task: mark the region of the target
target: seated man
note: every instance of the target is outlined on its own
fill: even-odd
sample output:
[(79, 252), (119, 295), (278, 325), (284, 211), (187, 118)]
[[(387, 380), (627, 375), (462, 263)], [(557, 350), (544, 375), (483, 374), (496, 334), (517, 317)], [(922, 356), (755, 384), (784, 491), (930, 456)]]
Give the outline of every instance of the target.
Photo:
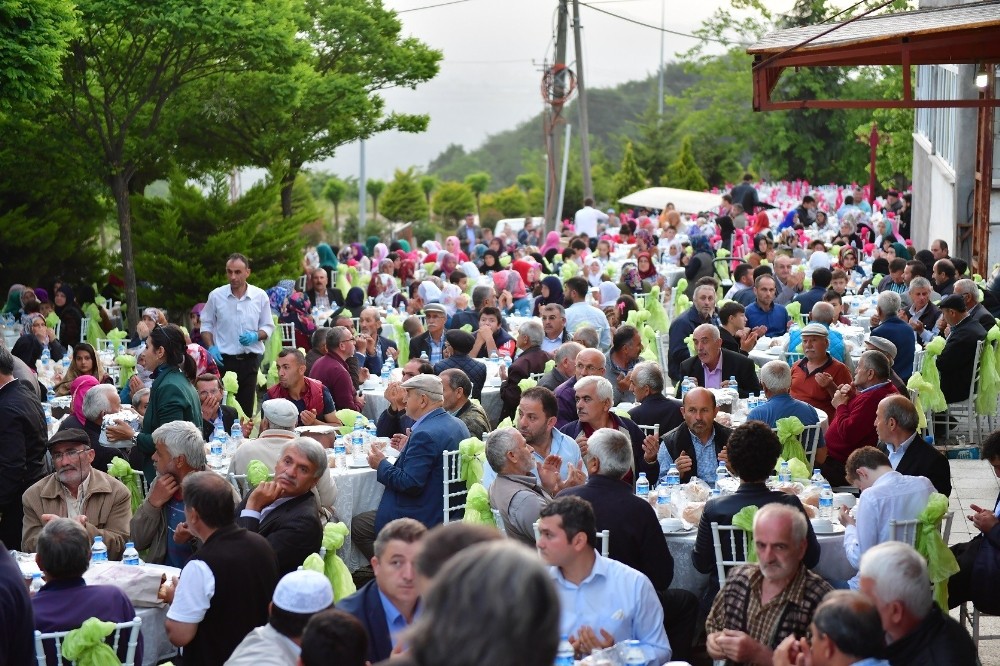
[[(534, 524), (538, 519), (541, 508), (551, 501), (550, 491), (555, 489), (550, 485), (547, 490), (532, 473), (535, 467), (532, 451), (521, 434), (513, 428), (503, 428), (492, 432), (486, 441), (486, 459), (496, 476), (489, 488), (490, 505), (500, 513), (507, 535), (531, 546), (535, 545)], [(555, 472), (558, 476), (558, 467)]]
[(916, 341), (916, 334), (909, 324), (901, 319), (898, 314), (901, 309), (901, 302), (899, 294), (893, 291), (884, 291), (878, 295), (877, 308), (877, 313), (873, 319), (877, 319), (879, 323), (871, 329), (871, 335), (887, 339), (895, 345), (896, 355), (892, 367), (905, 383), (913, 372)]
[(267, 397), (262, 405), (269, 400), (279, 398), (288, 400), (297, 408), (298, 416), (295, 425), (307, 426), (328, 423), (341, 425), (335, 414), (335, 407), (331, 393), (321, 382), (306, 376), (307, 365), (304, 355), (297, 349), (283, 347), (275, 361), (278, 371), (279, 382), (267, 390)]
[(915, 549), (901, 542), (886, 542), (872, 548), (861, 558), (860, 577), (860, 590), (877, 606), (888, 645), (883, 654), (893, 666), (937, 666), (941, 664), (975, 664), (979, 662), (976, 646), (965, 629), (934, 602), (925, 559)]
[(692, 593), (681, 589), (668, 589), (672, 581), (674, 562), (663, 536), (655, 511), (648, 501), (635, 495), (629, 486), (621, 481), (633, 464), (630, 440), (622, 433), (609, 429), (600, 429), (588, 441), (588, 479), (586, 484), (565, 489), (558, 496), (576, 496), (590, 502), (594, 512), (597, 532), (609, 530), (608, 556), (646, 575), (656, 590), (664, 611), (666, 628), (675, 660), (687, 659), (694, 637), (698, 601)]
[(787, 636), (804, 636), (815, 610), (832, 587), (818, 575), (808, 570), (802, 561), (807, 551), (808, 520), (802, 510), (778, 503), (769, 503), (757, 510), (753, 523), (753, 536), (759, 563), (742, 565), (731, 570), (725, 584), (715, 599), (706, 621), (707, 651), (711, 658), (729, 663), (770, 664), (773, 660), (773, 651)]
[(747, 416), (747, 421), (762, 421), (772, 428), (777, 428), (777, 420), (794, 416), (805, 426), (814, 425), (820, 421), (816, 408), (789, 395), (791, 384), (791, 369), (784, 361), (776, 360), (765, 363), (760, 372), (760, 381), (767, 401), (750, 411)]
[[(37, 535), (36, 563), (43, 574), (46, 583), (32, 599), (35, 629), (43, 633), (69, 630), (79, 628), (85, 620), (94, 617), (107, 622), (122, 623), (131, 621), (137, 616), (134, 607), (123, 591), (113, 585), (87, 585), (83, 577), (91, 562), (91, 538), (78, 521), (67, 518), (52, 518)], [(53, 643), (46, 642), (46, 661), (53, 666), (63, 662), (56, 657)], [(143, 636), (139, 634), (135, 657), (135, 664), (143, 664)], [(124, 634), (118, 648), (118, 658), (125, 658), (127, 647)]]
[[(379, 417), (376, 426), (376, 433), (378, 437), (389, 437), (396, 438), (402, 436), (413, 424), (413, 420), (406, 415), (406, 401), (407, 393), (400, 382), (390, 382), (385, 391), (385, 397), (389, 404)], [(412, 358), (401, 368), (403, 382), (420, 374), (431, 375), (435, 374), (434, 368), (429, 362), (416, 358)]]
[(471, 393), (466, 396), (480, 400), (487, 378), (487, 369), (485, 364), (469, 356), (475, 341), (474, 335), (461, 330), (453, 329), (445, 333), (445, 358), (434, 365), (432, 374), (440, 375), (447, 369), (458, 369), (464, 372), (469, 379), (472, 385)]
[(505, 365), (501, 364), (499, 370), (500, 377), (503, 382), (500, 389), (500, 396), (503, 403), (501, 419), (513, 417), (520, 400), (521, 394), (520, 381), (528, 379), (530, 375), (544, 372), (545, 366), (551, 357), (540, 346), (543, 335), (542, 326), (536, 321), (527, 321), (521, 325), (515, 339), (517, 347), (521, 352), (508, 371)]
[(443, 393), (443, 409), (463, 422), (467, 427), (471, 436), (481, 439), (491, 428), (489, 418), (481, 405), (471, 401), (469, 397), (473, 389), (471, 380), (462, 369), (453, 368), (440, 373)]
[(48, 446), (55, 471), (28, 488), (23, 495), (24, 515), (22, 539), (22, 549), (27, 552), (33, 552), (43, 526), (58, 518), (70, 518), (82, 525), (91, 542), (95, 536), (101, 536), (108, 549), (108, 559), (119, 560), (129, 533), (129, 524), (132, 516), (130, 492), (119, 480), (93, 467), (94, 451), (89, 446), (89, 438), (82, 430), (68, 429), (56, 433), (49, 441)]
[(790, 396), (825, 411), (829, 418), (833, 417), (835, 408), (832, 404), (832, 400), (838, 386), (851, 382), (851, 373), (844, 364), (834, 359), (828, 352), (830, 341), (830, 330), (819, 324), (810, 324), (801, 329), (802, 351), (805, 358), (793, 364)]
[(439, 303), (429, 303), (422, 308), (426, 319), (426, 331), (415, 336), (411, 336), (409, 354), (411, 359), (421, 358), (426, 353), (427, 359), (433, 365), (439, 362), (444, 358), (443, 354), (445, 342), (445, 325), (447, 317), (447, 312), (444, 306)]
[(556, 303), (549, 303), (540, 307), (540, 315), (542, 322), (544, 337), (541, 344), (542, 350), (554, 355), (562, 345), (570, 341), (570, 334), (566, 327), (566, 314), (563, 305)]
[[(775, 302), (777, 290), (776, 277), (769, 275), (761, 275), (755, 279), (754, 291), (756, 300), (745, 309), (749, 327), (765, 326), (767, 337), (780, 337), (786, 333), (790, 319), (784, 305)], [(788, 291), (783, 289), (783, 294)]]
[[(297, 406), (287, 399), (281, 398), (272, 398), (262, 403), (259, 438), (246, 441), (237, 449), (230, 462), (228, 473), (245, 476), (249, 463), (253, 460), (260, 460), (273, 473), (280, 458), (285, 445), (296, 438), (295, 427), (301, 415)], [(324, 473), (319, 477), (314, 488), (320, 506), (331, 511), (336, 498), (337, 487), (329, 473)]]
[[(1000, 579), (994, 574), (1000, 546), (1000, 494), (991, 509), (974, 504), (970, 506), (972, 513), (967, 517), (978, 532), (970, 541), (953, 545), (951, 549), (961, 569), (949, 579), (949, 607), (953, 608), (967, 601), (971, 601), (982, 610), (991, 614), (1000, 613)], [(995, 431), (984, 438), (981, 456), (990, 465), (995, 476), (1000, 477), (1000, 431)]]
[(588, 348), (580, 351), (576, 357), (575, 374), (558, 387), (554, 392), (558, 406), (557, 422), (556, 426), (560, 428), (577, 419), (575, 385), (583, 377), (594, 376), (605, 377), (605, 356), (597, 350)]
[(714, 286), (708, 285), (699, 285), (694, 290), (692, 306), (680, 316), (672, 320), (669, 329), (668, 375), (671, 380), (678, 382), (683, 378), (680, 368), (681, 363), (690, 358), (690, 352), (685, 339), (692, 334), (695, 328), (699, 325), (707, 323), (714, 324), (718, 321), (715, 310), (716, 302), (716, 290)]
[(372, 376), (379, 376), (383, 365), (389, 357), (394, 360), (398, 357), (398, 347), (395, 342), (382, 335), (382, 324), (378, 310), (374, 307), (368, 307), (361, 311), (359, 319), (359, 327), (364, 346), (359, 343), (357, 352), (363, 355), (363, 366), (369, 370)]
[[(698, 534), (692, 554), (692, 563), (699, 572), (711, 575), (704, 599), (707, 608), (718, 591), (718, 579), (716, 575), (716, 560), (711, 527), (713, 522), (723, 525), (731, 525), (733, 516), (748, 505), (760, 507), (773, 503), (783, 504), (796, 509), (806, 516), (805, 510), (797, 497), (777, 490), (773, 491), (767, 488), (766, 481), (773, 472), (782, 448), (777, 436), (761, 422), (748, 421), (733, 430), (727, 443), (728, 465), (741, 482), (735, 493), (712, 498), (707, 501), (698, 526)], [(807, 549), (802, 559), (807, 568), (816, 567), (820, 558), (820, 545), (810, 523), (807, 527)], [(724, 554), (729, 555), (728, 544), (723, 544)]]
[[(858, 569), (862, 555), (875, 545), (891, 540), (893, 536), (890, 524), (892, 520), (902, 521), (916, 519), (926, 507), (929, 497), (935, 490), (929, 480), (921, 476), (905, 476), (893, 470), (886, 455), (874, 447), (866, 446), (851, 452), (846, 465), (847, 480), (861, 491), (853, 517), (845, 505), (840, 507), (840, 522), (847, 527), (843, 543), (848, 562)], [(851, 589), (859, 589), (859, 575), (848, 581)]]
[(313, 365), (310, 376), (328, 389), (332, 397), (335, 410), (348, 409), (360, 412), (363, 408), (365, 398), (356, 396), (354, 383), (347, 361), (355, 356), (356, 333), (348, 327), (336, 326), (329, 330), (327, 338), (327, 354)]
[(325, 451), (319, 443), (309, 437), (299, 437), (283, 445), (274, 469), (274, 481), (261, 482), (238, 506), (237, 525), (265, 537), (277, 557), (279, 574), (283, 575), (298, 568), (309, 554), (319, 551), (322, 539), (322, 527), (311, 491), (321, 476), (328, 476), (328, 465)]
[(986, 340), (986, 331), (978, 321), (968, 316), (964, 299), (961, 295), (952, 295), (941, 300), (939, 306), (948, 329), (945, 348), (937, 359), (937, 364), (940, 374), (940, 388), (947, 402), (951, 404), (960, 402), (968, 398), (974, 371), (972, 361), (978, 341)]
[(186, 529), (204, 544), (184, 567), (179, 578), (174, 577), (173, 584), (166, 589), (166, 601), (170, 606), (165, 624), (167, 637), (173, 645), (184, 648), (185, 664), (223, 664), (250, 631), (268, 622), (268, 606), (279, 578), (277, 557), (264, 537), (237, 526), (234, 521), (235, 509), (231, 484), (223, 477), (213, 472), (196, 472), (185, 476), (182, 488), (187, 501), (185, 508)]
[(631, 391), (629, 379), (632, 371), (640, 360), (639, 356), (643, 349), (642, 337), (636, 327), (626, 324), (622, 324), (617, 329), (612, 337), (612, 346), (605, 356), (605, 378), (610, 381), (614, 390), (614, 405), (623, 402), (635, 402), (635, 397)]
[(937, 491), (949, 497), (952, 488), (949, 461), (942, 453), (917, 434), (919, 416), (914, 405), (905, 395), (890, 395), (881, 400), (876, 411), (876, 430), (878, 437), (878, 448), (887, 455), (893, 469), (903, 475), (926, 477), (934, 486)]
[(278, 666), (297, 666), (302, 638), (306, 625), (313, 616), (334, 606), (333, 590), (329, 580), (325, 575), (309, 570), (298, 570), (286, 574), (277, 584), (269, 608), (268, 623), (251, 631), (241, 642), (226, 662), (226, 666), (262, 666), (269, 663)]
[(660, 664), (670, 660), (672, 651), (663, 625), (663, 612), (652, 583), (645, 575), (615, 560), (604, 557), (598, 553), (594, 512), (589, 503), (577, 497), (556, 498), (541, 510), (538, 549), (544, 561), (551, 565), (550, 572), (561, 602), (560, 633), (568, 636), (578, 659), (588, 655), (594, 650), (606, 648), (625, 640), (636, 640), (640, 643), (647, 665)]
[[(755, 363), (745, 355), (722, 349), (722, 341), (717, 327), (710, 324), (704, 324), (697, 327), (693, 333), (696, 355), (684, 361), (680, 367), (681, 377), (693, 377), (699, 386), (706, 388), (724, 388), (730, 386), (731, 377), (735, 377), (740, 397), (745, 399), (752, 393), (756, 394), (760, 392), (760, 385), (757, 378)], [(681, 397), (681, 383), (677, 383), (675, 390), (675, 397)]]
[[(191, 473), (204, 470), (206, 465), (205, 446), (201, 431), (191, 423), (184, 421), (175, 421), (160, 426), (152, 434), (156, 449), (152, 459), (158, 473), (143, 502), (136, 511), (130, 523), (131, 536), (137, 550), (148, 550), (145, 561), (182, 568), (193, 554), (196, 546), (195, 535), (185, 527), (185, 503), (182, 490), (182, 481)], [(230, 484), (230, 491), (237, 502), (238, 496)]]
[(749, 351), (753, 350), (758, 339), (766, 333), (766, 329), (760, 326), (755, 329), (750, 329), (747, 325), (744, 305), (734, 301), (728, 301), (719, 310), (719, 329), (723, 349), (744, 355), (748, 355)]
[[(837, 321), (836, 307), (828, 301), (823, 301), (812, 306), (809, 318), (810, 324), (819, 324), (827, 329), (829, 343), (828, 350), (831, 357), (835, 360), (844, 363), (848, 357), (848, 352), (841, 332), (830, 329), (831, 325)], [(793, 326), (788, 335), (788, 340), (785, 348), (786, 352), (799, 354), (803, 353), (802, 344), (802, 329)]]
[(401, 384), (407, 393), (406, 413), (414, 422), (407, 440), (395, 464), (389, 462), (377, 447), (371, 447), (367, 462), (376, 472), (377, 479), (385, 488), (377, 510), (355, 515), (352, 521), (352, 538), (355, 545), (369, 558), (374, 555), (373, 547), (375, 536), (388, 522), (401, 517), (411, 517), (430, 527), (444, 521), (443, 482), (443, 452), (457, 450), (460, 442), (470, 436), (464, 423), (443, 410), (443, 388), (440, 378), (430, 375), (416, 375)]
[(717, 481), (716, 471), (719, 461), (725, 461), (724, 450), (732, 430), (714, 421), (718, 411), (714, 393), (700, 387), (688, 391), (683, 400), (682, 412), (684, 423), (662, 435), (657, 447), (644, 448), (644, 462), (651, 466), (657, 464), (655, 476), (649, 475), (651, 487), (664, 481), (671, 465), (676, 464), (682, 483), (687, 483), (693, 475), (712, 485)]
[(419, 600), (416, 582), (415, 561), (421, 547), (421, 541), (428, 530), (420, 522), (410, 518), (399, 518), (389, 522), (380, 531), (374, 543), (374, 552), (371, 562), (375, 577), (360, 588), (353, 594), (337, 603), (337, 608), (350, 614), (359, 620), (367, 632), (367, 661), (372, 664), (387, 660), (400, 640), (400, 635), (413, 621)]
[(898, 394), (889, 380), (891, 368), (888, 358), (879, 351), (866, 351), (861, 356), (856, 368), (853, 384), (845, 384), (839, 387), (832, 401), (836, 411), (828, 426), (826, 434), (826, 458), (821, 465), (822, 474), (834, 486), (848, 485), (845, 473), (845, 463), (851, 452), (863, 446), (875, 446), (878, 438), (875, 426), (875, 416), (878, 405), (885, 396)]
[(820, 267), (813, 270), (812, 275), (812, 284), (811, 288), (796, 295), (793, 299), (794, 302), (800, 303), (802, 313), (811, 312), (813, 306), (822, 301), (824, 295), (832, 280), (832, 273), (830, 269), (825, 267)]
[(909, 295), (911, 302), (910, 306), (902, 313), (902, 317), (914, 331), (920, 343), (924, 346), (938, 334), (938, 323), (942, 313), (931, 300), (932, 287), (930, 281), (924, 277), (914, 277), (909, 284)]
[[(86, 421), (81, 424), (73, 413), (68, 414), (59, 427), (59, 432), (71, 428), (81, 429), (88, 435), (90, 448), (94, 452), (92, 466), (102, 471), (106, 471), (115, 457), (126, 457), (125, 452), (112, 447), (105, 446), (100, 441), (104, 416), (122, 411), (121, 399), (113, 385), (106, 384), (98, 384), (85, 391), (83, 399), (82, 411)], [(135, 397), (132, 402), (138, 402), (139, 398)]]
[(210, 442), (217, 427), (221, 427), (228, 437), (233, 423), (238, 417), (236, 409), (222, 403), (223, 397), (223, 385), (220, 377), (210, 373), (206, 373), (199, 376), (196, 381), (196, 388), (198, 392), (201, 408), (203, 423), (202, 429), (203, 437), (206, 442)]
[(575, 365), (577, 354), (584, 348), (578, 343), (570, 341), (562, 344), (554, 353), (554, 367), (543, 375), (539, 381), (538, 386), (546, 388), (553, 392), (570, 377), (574, 374)]
[(638, 425), (659, 426), (659, 433), (668, 432), (682, 423), (681, 401), (663, 396), (664, 380), (662, 370), (657, 362), (649, 361), (636, 365), (630, 377), (631, 389), (638, 404), (629, 411), (630, 419)]
[(367, 639), (364, 627), (355, 617), (341, 610), (331, 609), (315, 614), (307, 624), (301, 638), (301, 649), (297, 666), (326, 666), (331, 663), (347, 666), (366, 666)]
[(832, 666), (838, 664), (850, 664), (874, 666), (887, 666), (889, 662), (879, 659), (884, 650), (884, 635), (878, 609), (872, 601), (859, 592), (836, 590), (827, 594), (816, 610), (810, 628), (805, 637), (788, 636), (774, 652), (774, 665), (779, 666), (792, 666), (802, 663), (810, 663), (816, 666)]

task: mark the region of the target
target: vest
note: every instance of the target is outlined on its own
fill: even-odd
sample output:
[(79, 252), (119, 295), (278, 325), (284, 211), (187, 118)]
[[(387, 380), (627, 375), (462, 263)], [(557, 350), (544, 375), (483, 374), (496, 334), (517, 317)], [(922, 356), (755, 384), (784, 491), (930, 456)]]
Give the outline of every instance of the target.
[[(317, 415), (322, 415), (324, 407), (323, 392), (323, 387), (322, 383), (314, 379), (307, 377), (303, 377), (304, 381), (304, 386), (301, 397), (307, 410), (314, 410)], [(278, 384), (276, 384), (267, 390), (268, 398), (283, 398), (292, 400), (287, 389)]]
[(191, 558), (204, 561), (212, 572), (215, 579), (215, 594), (194, 638), (184, 650), (184, 662), (186, 666), (222, 666), (250, 631), (268, 622), (268, 606), (279, 578), (276, 556), (265, 538), (232, 524), (217, 530)]

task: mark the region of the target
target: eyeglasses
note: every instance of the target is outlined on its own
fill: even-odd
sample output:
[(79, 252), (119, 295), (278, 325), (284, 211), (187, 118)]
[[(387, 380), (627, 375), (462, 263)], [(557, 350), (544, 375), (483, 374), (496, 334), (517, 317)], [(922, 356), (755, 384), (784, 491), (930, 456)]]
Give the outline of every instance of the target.
[(88, 448), (90, 447), (76, 450), (72, 450), (60, 453), (52, 453), (51, 456), (52, 460), (57, 463), (64, 458), (76, 458), (90, 449)]

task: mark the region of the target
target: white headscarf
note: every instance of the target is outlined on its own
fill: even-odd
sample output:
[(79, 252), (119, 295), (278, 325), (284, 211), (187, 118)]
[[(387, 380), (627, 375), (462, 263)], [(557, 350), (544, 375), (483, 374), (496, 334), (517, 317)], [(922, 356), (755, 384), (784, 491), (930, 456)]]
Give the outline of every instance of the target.
[(609, 281), (604, 281), (599, 284), (600, 307), (602, 308), (616, 305), (617, 300), (621, 295), (621, 289), (615, 284)]

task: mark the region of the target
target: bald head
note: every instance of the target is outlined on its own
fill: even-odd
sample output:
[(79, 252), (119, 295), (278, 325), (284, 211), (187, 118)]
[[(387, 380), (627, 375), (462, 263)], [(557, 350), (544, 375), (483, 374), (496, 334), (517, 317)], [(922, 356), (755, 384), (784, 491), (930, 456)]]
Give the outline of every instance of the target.
[(577, 379), (589, 376), (604, 376), (605, 372), (605, 357), (599, 350), (587, 348), (581, 351), (577, 354), (575, 368), (575, 374)]
[(829, 326), (835, 321), (835, 308), (831, 303), (822, 301), (815, 304), (811, 311), (811, 321)]

